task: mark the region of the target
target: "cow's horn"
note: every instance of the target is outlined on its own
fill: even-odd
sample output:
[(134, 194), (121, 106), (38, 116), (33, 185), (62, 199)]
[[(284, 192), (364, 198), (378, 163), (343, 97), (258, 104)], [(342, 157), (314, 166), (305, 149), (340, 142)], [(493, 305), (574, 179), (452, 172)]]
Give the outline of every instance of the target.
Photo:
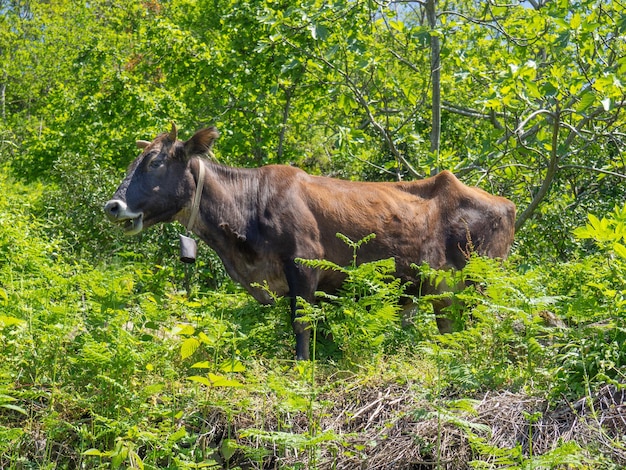
[(174, 142), (177, 140), (177, 129), (175, 124), (172, 120), (171, 125), (171, 130), (168, 135), (169, 141), (170, 139), (173, 143)]

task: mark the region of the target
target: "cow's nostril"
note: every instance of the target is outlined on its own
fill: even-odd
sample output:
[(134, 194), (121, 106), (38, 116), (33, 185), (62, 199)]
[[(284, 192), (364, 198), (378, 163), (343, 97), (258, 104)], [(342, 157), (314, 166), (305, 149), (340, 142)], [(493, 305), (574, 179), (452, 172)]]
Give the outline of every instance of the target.
[(120, 205), (118, 201), (114, 200), (110, 200), (105, 204), (104, 209), (105, 213), (110, 217), (114, 217), (113, 218), (117, 216), (120, 210)]

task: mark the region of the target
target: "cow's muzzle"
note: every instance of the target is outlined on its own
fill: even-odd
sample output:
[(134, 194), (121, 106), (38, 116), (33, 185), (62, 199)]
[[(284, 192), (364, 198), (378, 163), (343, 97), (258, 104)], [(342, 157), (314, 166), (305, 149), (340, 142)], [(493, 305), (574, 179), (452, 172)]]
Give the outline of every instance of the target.
[(123, 200), (112, 199), (107, 202), (104, 207), (105, 213), (111, 222), (122, 227), (126, 235), (131, 235), (138, 234), (143, 229), (143, 212), (136, 213), (129, 210), (127, 205)]

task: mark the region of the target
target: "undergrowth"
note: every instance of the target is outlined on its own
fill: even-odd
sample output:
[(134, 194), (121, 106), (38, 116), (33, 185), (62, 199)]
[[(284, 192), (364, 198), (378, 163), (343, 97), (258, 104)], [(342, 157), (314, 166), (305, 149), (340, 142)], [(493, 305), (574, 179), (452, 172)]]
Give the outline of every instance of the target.
[[(574, 232), (583, 244), (591, 242), (596, 253), (554, 266), (527, 267), (513, 255), (506, 263), (472, 256), (462, 272), (435, 272), (424, 266), (417, 267), (425, 282), (440, 282), (451, 276), (471, 286), (456, 294), (450, 314), (460, 328), (450, 335), (438, 335), (428, 297), (417, 299), (418, 308), (403, 322), (397, 300), (405, 295), (404, 286), (392, 278), (393, 260), (338, 266), (319, 260), (302, 260), (312, 268), (340, 270), (348, 279), (339, 295), (319, 294), (320, 303), (302, 306), (315, 330), (314, 359), (308, 363), (292, 361), (292, 336), (286, 300), (280, 299), (272, 306), (260, 306), (228, 281), (215, 282), (202, 274), (206, 264), (191, 273), (172, 256), (159, 261), (120, 250), (96, 263), (74, 259), (77, 238), (68, 243), (39, 216), (43, 187), (18, 185), (5, 176), (0, 177), (0, 468), (340, 468), (345, 461), (367, 466), (374, 450), (402, 423), (436, 422), (434, 441), (415, 433), (410, 444), (434, 463), (428, 468), (444, 468), (446, 438), (453, 429), (470, 450), (464, 468), (616, 468), (618, 459), (598, 443), (574, 439), (554, 443), (553, 450), (538, 455), (531, 431), (519, 447), (501, 447), (492, 441), (489, 430), (471, 420), (481, 397), (504, 391), (543, 398), (551, 409), (585, 398), (590, 404), (595, 393), (608, 385), (622, 391), (625, 370), (626, 240), (626, 207), (601, 218), (590, 216), (588, 224)], [(625, 444), (607, 430), (605, 437), (617, 453)], [(530, 429), (544, 415), (530, 412), (524, 418)], [(357, 255), (362, 242), (345, 239)]]

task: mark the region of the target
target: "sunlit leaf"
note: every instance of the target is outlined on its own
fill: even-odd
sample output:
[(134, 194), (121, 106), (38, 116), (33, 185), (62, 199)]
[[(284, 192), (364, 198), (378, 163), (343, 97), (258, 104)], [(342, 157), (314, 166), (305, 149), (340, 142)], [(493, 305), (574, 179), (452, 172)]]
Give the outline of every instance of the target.
[(230, 358), (223, 362), (220, 366), (220, 370), (223, 372), (244, 372), (247, 368), (238, 360)]
[(168, 442), (172, 443), (184, 438), (187, 436), (187, 432), (184, 426), (183, 426), (173, 433), (168, 437)]
[(197, 336), (198, 340), (205, 344), (211, 345), (215, 344), (216, 339), (213, 337), (208, 336), (208, 335), (203, 332), (199, 332)]
[(0, 315), (0, 327), (4, 326), (5, 327), (17, 325), (22, 325), (27, 323), (25, 321), (18, 318), (13, 317), (4, 315)]
[(191, 337), (186, 339), (181, 346), (181, 356), (183, 360), (193, 355), (200, 345), (200, 343), (195, 337)]
[(175, 335), (192, 335), (196, 332), (195, 331), (194, 327), (190, 325), (186, 325), (180, 324), (182, 325), (178, 325), (172, 329), (172, 334)]
[(223, 376), (218, 375), (210, 373), (206, 376), (191, 376), (187, 379), (201, 384), (210, 387), (243, 387), (243, 384), (237, 380), (229, 379)]
[(103, 457), (101, 456), (106, 456), (107, 454), (100, 451), (100, 450), (93, 448), (91, 449), (89, 449), (83, 452), (83, 455), (88, 456), (98, 456)]
[(191, 368), (203, 368), (207, 369), (212, 367), (212, 364), (208, 361), (200, 361), (202, 362), (198, 362), (192, 365)]
[(625, 260), (626, 260), (626, 247), (622, 244), (617, 242), (613, 244), (613, 249), (617, 255), (618, 255)]
[(570, 28), (575, 29), (579, 28), (582, 22), (582, 18), (580, 14), (580, 13), (577, 12), (572, 15), (570, 22)]

